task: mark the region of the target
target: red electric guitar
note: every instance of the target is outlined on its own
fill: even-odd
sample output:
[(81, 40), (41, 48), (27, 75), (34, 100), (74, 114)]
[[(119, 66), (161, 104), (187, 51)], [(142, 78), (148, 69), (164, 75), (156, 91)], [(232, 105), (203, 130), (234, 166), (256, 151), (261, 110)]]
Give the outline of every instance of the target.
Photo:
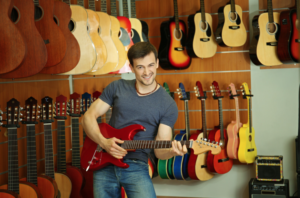
[(227, 143), (227, 136), (226, 129), (224, 129), (223, 124), (222, 102), (222, 97), (219, 88), (218, 84), (215, 80), (212, 84), (211, 88), (213, 93), (213, 99), (218, 100), (219, 106), (219, 127), (215, 127), (215, 129), (211, 131), (210, 132), (208, 138), (210, 142), (219, 142), (221, 147), (221, 151), (218, 155), (214, 155), (210, 152), (208, 153), (207, 160), (207, 166), (210, 172), (212, 172), (220, 174), (224, 174), (230, 171), (232, 167), (233, 163), (232, 159), (229, 158), (226, 151)]

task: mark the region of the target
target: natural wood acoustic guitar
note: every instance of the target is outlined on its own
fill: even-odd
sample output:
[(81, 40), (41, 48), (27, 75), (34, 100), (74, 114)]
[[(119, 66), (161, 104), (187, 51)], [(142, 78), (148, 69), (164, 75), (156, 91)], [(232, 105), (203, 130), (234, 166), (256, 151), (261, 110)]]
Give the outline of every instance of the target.
[[(148, 24), (144, 21), (137, 19), (136, 12), (136, 0), (131, 0), (131, 16), (130, 20), (133, 26), (133, 29), (135, 29), (135, 20), (138, 28), (135, 30), (137, 31), (142, 42), (149, 42), (148, 33)], [(140, 29), (141, 27), (141, 31)]]

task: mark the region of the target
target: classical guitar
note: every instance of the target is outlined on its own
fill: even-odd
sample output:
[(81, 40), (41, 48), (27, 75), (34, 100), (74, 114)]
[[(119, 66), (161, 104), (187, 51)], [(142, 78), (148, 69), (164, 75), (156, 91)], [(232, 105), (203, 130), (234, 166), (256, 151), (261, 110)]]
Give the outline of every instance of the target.
[(238, 151), (238, 158), (240, 162), (249, 164), (254, 162), (257, 155), (257, 150), (255, 142), (255, 131), (253, 127), (252, 126), (252, 108), (251, 99), (253, 96), (251, 94), (247, 83), (242, 83), (243, 91), (243, 98), (247, 99), (248, 107), (248, 120), (247, 124), (243, 124), (243, 126), (239, 129), (239, 133), (240, 143)]
[(212, 27), (213, 27), (212, 22), (212, 18), (210, 14), (206, 13), (205, 14), (205, 9), (204, 0), (200, 0), (201, 8), (197, 13), (189, 16), (188, 19), (188, 27), (189, 31), (187, 43), (187, 51), (190, 57), (209, 58), (215, 55), (215, 54), (217, 50), (217, 43), (216, 43)]
[(56, 172), (55, 173), (54, 166), (53, 148), (52, 129), (52, 122), (54, 122), (53, 118), (55, 117), (53, 115), (55, 111), (53, 104), (53, 99), (47, 96), (43, 98), (42, 97), (41, 108), (41, 118), (40, 122), (43, 122), (44, 128), (44, 134), (45, 166), (45, 175), (49, 176), (50, 177), (56, 181), (58, 189), (58, 195), (57, 197), (65, 198), (69, 198), (71, 193), (72, 185), (70, 178), (64, 174)]
[[(189, 93), (186, 93), (183, 83), (179, 83), (179, 89), (176, 90), (179, 92), (179, 98), (184, 101), (185, 122), (185, 130), (181, 130), (179, 134), (175, 135), (174, 139), (178, 141), (182, 141), (189, 140), (190, 134), (189, 116), (188, 105), (188, 101), (190, 100)], [(189, 152), (182, 156), (176, 156), (174, 157), (173, 166), (173, 170), (174, 178), (178, 180), (184, 180), (188, 178), (189, 177), (188, 172), (188, 168)]]
[(160, 27), (161, 35), (161, 41), (159, 47), (158, 53), (158, 57), (160, 61), (160, 64), (163, 69), (178, 69), (176, 70), (182, 69), (186, 69), (190, 66), (191, 62), (191, 58), (189, 56), (185, 47), (186, 43), (186, 26), (183, 20), (179, 20), (178, 11), (177, 0), (173, 0), (174, 4), (174, 12), (175, 16), (167, 21), (163, 22)]
[[(101, 12), (97, 12), (95, 13), (99, 16), (100, 22), (100, 36), (104, 43), (106, 47), (107, 52), (107, 57), (106, 62), (103, 67), (94, 72), (90, 72), (85, 74), (99, 75), (102, 74), (106, 74), (112, 71), (117, 67), (119, 60), (119, 55), (126, 56), (126, 54), (125, 50), (117, 36), (115, 37), (118, 42), (117, 45), (121, 45), (121, 51), (118, 52), (118, 47), (117, 49), (116, 45), (113, 40), (113, 34), (118, 34), (120, 27), (119, 21), (115, 18), (108, 15), (107, 12), (107, 4), (106, 0), (102, 0), (101, 3)], [(124, 63), (125, 61), (127, 59), (124, 59)]]
[(16, 26), (12, 21), (10, 17), (10, 14), (12, 10), (13, 6), (13, 0), (0, 0), (1, 7), (0, 8), (0, 18), (1, 22), (0, 31), (1, 36), (0, 37), (0, 44), (1, 48), (0, 59), (0, 74), (6, 73), (11, 71), (17, 68), (22, 62), (26, 54), (26, 46), (25, 41), (22, 35)]
[(48, 67), (44, 67), (42, 71), (39, 73), (50, 74), (58, 74), (62, 73), (67, 72), (75, 68), (79, 61), (80, 57), (80, 47), (75, 37), (71, 31), (73, 29), (69, 29), (69, 23), (71, 28), (72, 26), (71, 15), (72, 15), (70, 6), (67, 4), (69, 0), (63, 0), (64, 2), (59, 1), (55, 1), (54, 4), (54, 18), (58, 25), (64, 35), (66, 42), (66, 52), (64, 57), (62, 61), (54, 66)]
[(217, 129), (210, 131), (208, 138), (210, 142), (219, 142), (221, 147), (221, 151), (218, 155), (214, 155), (213, 156), (211, 152), (208, 153), (207, 160), (207, 166), (209, 171), (212, 172), (220, 174), (224, 174), (230, 171), (233, 165), (233, 161), (228, 156), (226, 150), (228, 138), (227, 137), (227, 133), (223, 126), (223, 118), (222, 105), (222, 101), (223, 95), (222, 97), (219, 88), (218, 84), (215, 80), (212, 84), (211, 88), (213, 93), (213, 99), (218, 100), (219, 108), (219, 129)]
[(138, 33), (140, 38), (142, 42), (149, 42), (148, 35), (148, 24), (144, 21), (137, 19), (136, 14), (136, 0), (131, 0), (131, 16), (130, 21), (132, 25), (132, 28), (135, 29), (137, 23), (138, 26), (137, 27), (141, 28), (141, 30), (139, 29)]
[(22, 121), (22, 124), (26, 124), (27, 138), (27, 178), (22, 178), (21, 181), (26, 181), (31, 183), (37, 186), (43, 198), (56, 198), (58, 194), (58, 188), (56, 183), (54, 179), (48, 176), (44, 175), (38, 175), (37, 172), (36, 146), (36, 144), (35, 125), (39, 123), (37, 121), (39, 118), (39, 108), (37, 104), (37, 100), (35, 98), (31, 97), (25, 101), (25, 104), (24, 121)]
[[(207, 165), (206, 161), (207, 157), (207, 153), (203, 153), (199, 155), (194, 155), (194, 151), (191, 151), (189, 160), (188, 165), (188, 173), (191, 179), (203, 181), (206, 181), (212, 178), (213, 178), (214, 174), (213, 174), (207, 169)], [(197, 132), (196, 133), (191, 135), (190, 140), (194, 140), (199, 139), (207, 141), (208, 137), (206, 119), (206, 98), (207, 100), (206, 92), (203, 91), (202, 85), (198, 80), (194, 89), (196, 93), (196, 97), (201, 101), (202, 111), (201, 109), (202, 115), (202, 130), (197, 130)]]
[(240, 121), (239, 106), (238, 97), (235, 86), (232, 82), (229, 86), (229, 92), (230, 98), (234, 99), (235, 101), (236, 120), (237, 121), (232, 121), (227, 127), (227, 133), (228, 137), (227, 150), (228, 157), (232, 159), (238, 159), (238, 155), (239, 139), (238, 132), (239, 134), (239, 129), (241, 128), (242, 124)]
[(27, 197), (34, 198), (42, 198), (40, 191), (37, 186), (29, 182), (23, 181), (19, 181), (19, 171), (18, 156), (19, 158), (18, 151), (18, 145), (17, 128), (20, 128), (19, 122), (23, 120), (20, 118), (21, 114), (20, 112), (22, 108), (17, 100), (14, 98), (7, 102), (6, 113), (6, 125), (3, 125), (3, 127), (7, 128), (8, 140), (8, 184), (2, 185), (1, 184), (0, 189), (12, 191), (18, 194), (23, 198)]
[(235, 4), (235, 0), (230, 0), (230, 4), (219, 8), (218, 11), (218, 18), (219, 20), (217, 29), (215, 33), (216, 42), (221, 46), (226, 47), (226, 46), (231, 47), (236, 47), (243, 46), (245, 43), (247, 39), (247, 33), (245, 27), (243, 23), (242, 16), (243, 12), (240, 6)]
[(54, 14), (54, 0), (34, 0), (35, 8), (35, 24), (37, 28), (43, 39), (47, 49), (47, 62), (45, 67), (53, 66), (61, 62), (63, 59), (65, 55), (67, 47), (65, 38), (63, 33), (56, 23), (54, 22), (59, 22), (55, 19)]
[(78, 42), (80, 49), (80, 58), (78, 64), (71, 70), (65, 73), (62, 73), (62, 75), (70, 75), (83, 74), (91, 71), (96, 63), (97, 55), (97, 53), (93, 42), (89, 34), (89, 27), (87, 22), (88, 20), (88, 16), (87, 12), (83, 6), (84, 5), (84, 1), (82, 0), (78, 0), (77, 3), (79, 5), (70, 5), (70, 0), (63, 0), (63, 2), (67, 3), (71, 8), (71, 14), (72, 12), (71, 20), (69, 24), (70, 31), (72, 32)]
[(0, 78), (21, 78), (28, 77), (34, 75), (38, 73), (45, 67), (47, 60), (47, 50), (43, 39), (37, 29), (35, 25), (34, 16), (34, 5), (32, 0), (14, 0), (14, 7), (11, 14), (11, 20), (13, 21), (23, 37), (26, 45), (26, 55), (24, 59), (20, 65), (15, 69), (7, 73), (0, 75)]
[[(158, 164), (157, 168), (159, 176), (163, 179), (174, 179), (172, 167), (173, 163), (174, 157), (171, 158), (166, 160), (162, 160), (160, 159), (158, 160)], [(167, 93), (174, 99), (174, 98), (171, 94), (168, 84), (165, 81), (163, 85), (163, 86)], [(174, 132), (174, 127), (172, 130), (172, 138), (173, 140)], [(171, 172), (173, 174), (168, 174)], [(170, 169), (172, 170), (167, 170)]]
[[(65, 127), (65, 120), (67, 119), (66, 114), (67, 116), (66, 108), (67, 110), (67, 99), (65, 96), (61, 95), (56, 98), (56, 114), (55, 118), (57, 121), (57, 154), (58, 152), (57, 159), (57, 172), (60, 173), (67, 175), (69, 179), (70, 179), (72, 184), (71, 193), (70, 197), (78, 198), (82, 198), (83, 196), (82, 197), (80, 193), (83, 183), (83, 176), (81, 172), (80, 168), (74, 166), (68, 165), (66, 163), (65, 132), (66, 132)], [(75, 145), (72, 144), (72, 148), (74, 147), (76, 154), (76, 149), (78, 152), (79, 147)], [(76, 138), (77, 137), (79, 138), (79, 134), (73, 134), (72, 132), (72, 138)], [(73, 163), (75, 159), (72, 158)], [(79, 139), (77, 141), (79, 145)], [(72, 153), (74, 152), (74, 150), (72, 150)], [(79, 157), (76, 159), (79, 160)], [(74, 143), (74, 141), (71, 142)], [(72, 155), (73, 158), (73, 154)]]
[[(250, 57), (254, 64), (258, 65), (271, 66), (280, 65), (283, 63), (279, 59), (277, 53), (277, 43), (279, 36), (280, 31), (280, 27), (279, 22), (280, 14), (276, 12), (273, 12), (272, 4), (272, 0), (268, 0), (268, 13), (264, 13), (258, 16), (254, 16), (252, 24), (256, 26), (255, 32), (259, 31), (259, 36), (257, 44), (255, 48), (256, 40), (255, 39), (251, 45), (252, 49), (250, 51)], [(256, 54), (254, 49), (255, 49), (256, 47)], [(257, 23), (258, 20), (258, 25)]]
[(278, 57), (282, 63), (286, 64), (297, 63), (299, 60), (299, 44), (300, 40), (298, 40), (299, 36), (297, 26), (297, 14), (300, 13), (300, 4), (299, 0), (295, 0), (296, 9), (291, 9), (280, 13), (280, 37), (278, 38), (278, 42), (277, 51)]
[[(106, 138), (116, 137), (116, 138), (124, 140), (124, 143), (120, 144), (121, 147), (131, 152), (135, 151), (137, 149), (164, 149), (172, 147), (172, 141), (166, 141), (144, 140), (133, 140), (135, 134), (146, 129), (142, 126), (137, 124), (131, 125), (121, 129), (116, 129), (105, 123), (98, 124), (102, 135)], [(128, 164), (124, 163), (122, 159), (117, 159), (113, 157), (106, 152), (97, 144), (87, 137), (86, 138), (83, 148), (82, 152), (81, 161), (81, 165), (84, 170), (89, 171), (93, 171), (98, 170), (110, 164), (123, 168), (127, 168), (130, 166)], [(181, 141), (181, 144), (193, 149), (195, 154), (199, 154), (205, 152), (209, 150), (216, 154), (220, 152), (220, 148), (218, 145), (210, 143), (203, 141), (198, 140), (194, 141)]]

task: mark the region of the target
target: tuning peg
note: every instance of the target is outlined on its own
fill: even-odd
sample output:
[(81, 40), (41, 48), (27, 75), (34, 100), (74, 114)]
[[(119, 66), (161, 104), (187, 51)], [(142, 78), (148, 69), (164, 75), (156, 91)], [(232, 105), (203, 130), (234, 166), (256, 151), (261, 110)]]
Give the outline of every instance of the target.
[(224, 144), (221, 143), (218, 145), (222, 146)]
[(24, 119), (20, 118), (20, 122), (21, 121)]
[[(218, 144), (218, 142), (215, 143)], [(220, 144), (221, 144), (221, 143), (220, 142)]]
[(66, 112), (67, 115), (69, 115), (69, 112)]
[(25, 109), (22, 107), (20, 107), (20, 111), (23, 111)]
[(207, 140), (207, 138), (204, 138), (205, 143)]
[(2, 109), (1, 111), (0, 109), (0, 115), (4, 114), (3, 113)]
[(197, 97), (199, 97), (199, 94), (196, 94)]

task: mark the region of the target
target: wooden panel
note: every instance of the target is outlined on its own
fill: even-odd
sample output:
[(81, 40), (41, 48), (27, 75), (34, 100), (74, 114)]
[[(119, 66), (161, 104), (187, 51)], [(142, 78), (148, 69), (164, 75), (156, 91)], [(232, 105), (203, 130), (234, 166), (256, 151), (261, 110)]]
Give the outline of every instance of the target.
[[(293, 0), (284, 0), (286, 1), (278, 0), (272, 0), (273, 7), (274, 9), (279, 8), (289, 8), (295, 6), (295, 1)], [(259, 8), (260, 10), (265, 9), (267, 9), (267, 0), (259, 0)]]

